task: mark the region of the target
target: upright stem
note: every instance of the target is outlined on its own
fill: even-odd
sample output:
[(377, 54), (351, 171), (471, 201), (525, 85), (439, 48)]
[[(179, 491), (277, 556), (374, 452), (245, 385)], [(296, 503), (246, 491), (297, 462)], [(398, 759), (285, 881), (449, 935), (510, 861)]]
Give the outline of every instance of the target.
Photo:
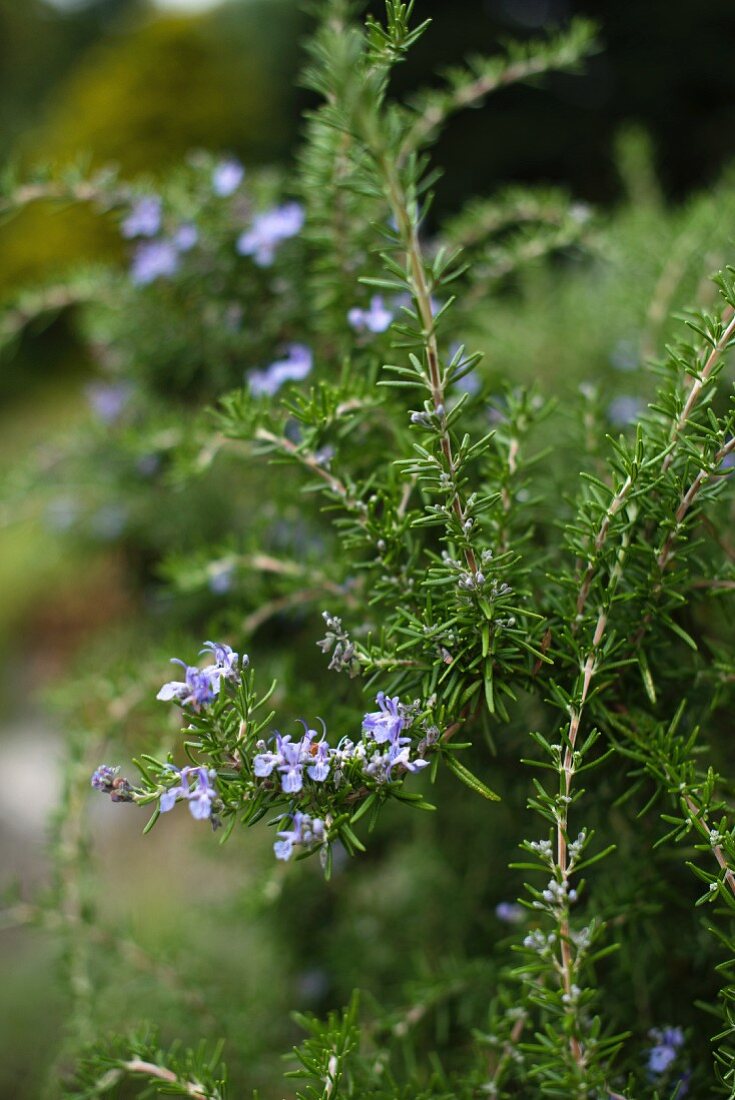
[[(393, 215), (404, 245), (410, 274), (410, 281), (424, 336), (424, 345), (432, 404), (441, 427), (440, 436), (440, 445), (450, 476), (454, 477), (457, 469), (449, 433), (444, 425), (445, 413), (445, 398), (430, 290), (427, 282), (423, 254), (416, 224), (409, 212), (406, 195), (392, 161), (386, 156), (380, 160), (388, 186), (388, 192)], [(464, 530), (467, 517), (459, 491), (454, 488), (451, 506), (460, 527)], [(470, 572), (474, 575), (478, 572), (478, 564), (473, 549), (468, 545), (463, 552)]]

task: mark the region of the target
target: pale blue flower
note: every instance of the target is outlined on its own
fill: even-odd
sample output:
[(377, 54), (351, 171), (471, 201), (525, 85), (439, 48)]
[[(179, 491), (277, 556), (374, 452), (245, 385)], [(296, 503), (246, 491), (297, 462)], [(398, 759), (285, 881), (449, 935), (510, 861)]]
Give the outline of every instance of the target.
[(241, 255), (251, 257), (258, 266), (270, 266), (273, 262), (277, 248), (285, 240), (297, 235), (304, 225), (304, 211), (299, 203), (290, 202), (271, 210), (255, 215), (250, 228), (240, 235), (236, 244), (236, 250)]
[(162, 215), (161, 197), (155, 195), (141, 196), (135, 201), (128, 215), (121, 224), (121, 233), (124, 238), (131, 239), (137, 237), (153, 237), (158, 233), (161, 227)]
[(189, 666), (179, 659), (172, 659), (172, 663), (178, 663), (185, 671), (185, 681), (170, 681), (163, 685), (157, 694), (156, 699), (163, 701), (176, 701), (182, 706), (190, 706), (196, 711), (212, 702), (219, 689), (219, 677), (213, 677), (212, 672), (215, 666), (202, 670), (195, 666)]
[(225, 594), (231, 589), (235, 570), (233, 564), (229, 562), (214, 562), (209, 566), (208, 573), (208, 584), (211, 591), (218, 595)]
[(295, 794), (303, 788), (303, 767), (305, 754), (302, 742), (293, 743), (289, 734), (282, 738), (279, 733), (276, 738), (279, 757), (278, 769), (281, 774), (281, 785), (284, 793)]
[(248, 377), (250, 392), (255, 396), (272, 396), (288, 381), (301, 381), (306, 378), (312, 369), (313, 359), (312, 352), (307, 346), (299, 344), (291, 344), (288, 350), (288, 356), (284, 359), (276, 361), (263, 371), (251, 371)]
[(394, 317), (394, 311), (387, 308), (381, 295), (375, 295), (371, 298), (368, 310), (356, 307), (349, 310), (347, 315), (350, 326), (358, 332), (368, 331), (375, 334), (384, 333), (390, 326)]
[(399, 697), (389, 698), (381, 690), (375, 698), (380, 710), (365, 714), (362, 725), (363, 731), (368, 732), (378, 745), (387, 742), (396, 743), (405, 724), (404, 718), (399, 712)]
[(131, 280), (135, 285), (142, 286), (147, 285), (159, 278), (171, 277), (176, 273), (179, 267), (179, 254), (175, 246), (171, 241), (162, 240), (149, 242), (139, 245), (135, 252), (130, 271)]
[[(212, 678), (217, 680), (218, 690), (219, 680), (224, 679), (236, 682), (240, 678), (239, 663), (239, 654), (226, 644), (206, 641), (200, 653), (210, 652), (213, 656), (215, 661), (215, 666), (210, 666), (205, 670)], [(243, 655), (243, 664), (246, 668), (248, 662), (247, 655)]]
[(107, 793), (112, 789), (112, 785), (120, 770), (120, 767), (113, 767), (105, 765), (101, 765), (96, 769), (91, 778), (91, 786), (100, 791)]
[(245, 170), (241, 163), (233, 158), (220, 161), (215, 167), (212, 174), (212, 188), (215, 194), (220, 197), (229, 197), (238, 189), (245, 176)]
[(520, 923), (525, 919), (526, 913), (523, 907), (517, 903), (504, 901), (497, 904), (495, 908), (495, 914), (498, 919), (504, 923), (512, 925)]
[(118, 383), (104, 382), (92, 382), (84, 388), (89, 405), (96, 415), (106, 424), (110, 424), (118, 420), (131, 396), (131, 387), (123, 382)]
[(199, 233), (197, 227), (191, 223), (183, 223), (175, 232), (173, 238), (173, 242), (177, 250), (182, 253), (190, 251), (197, 243), (199, 238)]
[(323, 782), (328, 776), (330, 769), (330, 750), (326, 740), (322, 740), (316, 743), (310, 744), (308, 751), (312, 761), (311, 765), (307, 769), (307, 775), (316, 782)]
[(277, 835), (280, 839), (274, 843), (274, 851), (277, 859), (287, 861), (291, 856), (295, 845), (306, 845), (325, 842), (326, 833), (323, 821), (304, 813), (296, 812), (292, 819), (293, 829), (279, 831)]
[(648, 1035), (655, 1041), (655, 1045), (649, 1050), (647, 1067), (651, 1076), (659, 1076), (666, 1072), (671, 1065), (677, 1058), (679, 1049), (684, 1043), (685, 1039), (683, 1029), (679, 1027), (652, 1028)]
[[(203, 820), (211, 817), (212, 803), (216, 796), (216, 791), (210, 782), (210, 778), (214, 778), (215, 773), (203, 767), (186, 767), (180, 770), (169, 764), (170, 769), (177, 773), (181, 781), (178, 785), (167, 789), (160, 797), (159, 805), (161, 812), (169, 812), (180, 797), (188, 802), (191, 815), (198, 820)], [(195, 787), (190, 787), (191, 776), (195, 777)]]

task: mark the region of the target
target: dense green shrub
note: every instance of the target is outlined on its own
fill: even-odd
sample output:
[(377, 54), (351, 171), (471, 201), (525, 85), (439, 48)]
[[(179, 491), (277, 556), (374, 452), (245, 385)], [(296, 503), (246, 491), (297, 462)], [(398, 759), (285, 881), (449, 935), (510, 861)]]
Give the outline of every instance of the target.
[[(321, 4), (304, 81), (321, 101), (307, 119), (297, 174), (289, 179), (194, 157), (156, 194), (113, 178), (50, 174), (8, 195), (9, 209), (41, 192), (119, 212), (131, 271), (79, 270), (63, 282), (101, 375), (89, 393), (96, 415), (53, 464), (20, 471), (6, 493), (49, 495), (51, 521), (71, 526), (79, 540), (109, 540), (123, 556), (137, 612), (80, 659), (79, 676), (56, 692), (69, 729), (67, 786), (56, 823), (57, 880), (51, 895), (13, 911), (63, 934), (70, 987), (68, 1041), (52, 1071), (72, 1096), (95, 1096), (130, 1081), (191, 1096), (224, 1096), (219, 1048), (206, 1041), (223, 1034), (234, 1094), (283, 1095), (272, 1055), (292, 1040), (286, 1008), (319, 1010), (296, 1019), (308, 1035), (296, 1051), (298, 1097), (666, 1097), (735, 1095), (732, 1031), (735, 884), (728, 726), (732, 694), (732, 399), (726, 373), (735, 330), (735, 285), (724, 248), (735, 209), (730, 183), (671, 214), (662, 209), (639, 136), (627, 135), (620, 162), (635, 203), (604, 220), (562, 193), (513, 190), (476, 202), (428, 233), (433, 172), (425, 151), (452, 114), (512, 82), (575, 66), (595, 44), (588, 25), (481, 60), (407, 105), (390, 98), (390, 72), (421, 33), (404, 4), (387, 0), (385, 23), (360, 26), (341, 0)], [(145, 885), (143, 872), (125, 868), (123, 890), (103, 839), (97, 863), (87, 860), (95, 831), (81, 795), (91, 781), (115, 802), (147, 807), (154, 836), (134, 844), (134, 869), (155, 842), (154, 878), (170, 865), (187, 880)], [(60, 307), (55, 287), (22, 296), (3, 324), (7, 355), (27, 319)], [(207, 873), (189, 848), (192, 823), (180, 802), (229, 842)], [(163, 1033), (99, 1041), (100, 1031), (118, 1031), (130, 1011)], [(182, 654), (184, 670), (162, 688), (171, 653)], [(136, 904), (155, 897), (159, 911), (141, 923)], [(108, 805), (106, 817), (138, 814), (132, 805)], [(201, 667), (194, 658), (202, 639), (215, 638)], [(112, 895), (140, 935), (104, 903)], [(179, 736), (166, 720), (166, 706), (184, 722)]]

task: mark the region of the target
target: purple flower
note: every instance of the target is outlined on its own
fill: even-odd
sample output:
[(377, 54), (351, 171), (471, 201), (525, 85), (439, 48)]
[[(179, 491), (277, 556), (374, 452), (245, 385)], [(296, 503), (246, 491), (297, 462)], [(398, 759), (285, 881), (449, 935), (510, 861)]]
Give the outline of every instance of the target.
[(293, 344), (289, 346), (287, 358), (274, 362), (265, 371), (251, 371), (248, 377), (250, 392), (255, 396), (273, 396), (286, 381), (300, 381), (307, 377), (311, 370), (313, 361), (312, 352), (306, 345)]
[(208, 573), (208, 584), (211, 591), (218, 595), (224, 594), (229, 591), (232, 585), (234, 573), (234, 565), (230, 562), (214, 562), (209, 566)]
[(681, 1027), (666, 1027), (662, 1029), (656, 1028), (650, 1030), (649, 1035), (654, 1041), (655, 1045), (648, 1052), (648, 1070), (651, 1075), (658, 1076), (665, 1073), (677, 1057), (679, 1048), (684, 1044), (684, 1033)]
[(369, 309), (355, 307), (349, 310), (347, 315), (349, 324), (358, 332), (367, 331), (376, 334), (385, 332), (390, 326), (393, 320), (394, 313), (385, 306), (384, 301), (381, 295), (376, 295), (371, 298)]
[(280, 839), (274, 843), (274, 851), (277, 859), (287, 861), (291, 856), (295, 845), (305, 845), (324, 842), (326, 838), (324, 823), (321, 819), (311, 817), (307, 814), (296, 812), (292, 819), (293, 829), (279, 831), (277, 835)]
[(197, 776), (197, 785), (188, 795), (190, 813), (196, 820), (202, 820), (211, 817), (212, 805), (213, 800), (216, 796), (216, 792), (209, 782), (209, 777), (215, 773), (209, 772), (204, 768), (199, 766), (196, 770)]
[(397, 743), (390, 747), (388, 755), (388, 765), (386, 769), (386, 778), (390, 779), (390, 773), (392, 769), (397, 766), (402, 768), (410, 773), (415, 773), (428, 766), (429, 762), (420, 758), (410, 759), (410, 743), (405, 743), (401, 744), (400, 742), (409, 742), (408, 738), (399, 738)]
[(220, 197), (229, 197), (237, 190), (244, 178), (245, 170), (241, 163), (233, 158), (220, 161), (215, 167), (212, 174), (212, 188), (215, 194)]
[[(318, 742), (310, 744), (307, 751), (312, 761), (311, 765), (307, 769), (307, 775), (316, 782), (323, 782), (328, 776), (330, 769), (330, 749), (325, 739)], [(315, 731), (308, 731), (312, 733)]]
[(141, 286), (147, 285), (161, 277), (169, 277), (175, 274), (179, 266), (179, 255), (174, 243), (163, 240), (149, 242), (139, 245), (134, 255), (130, 271), (131, 279), (134, 285)]
[(303, 779), (304, 747), (302, 742), (292, 743), (289, 734), (282, 738), (279, 733), (276, 738), (279, 756), (278, 770), (281, 774), (281, 785), (284, 793), (295, 794), (303, 788)]
[(257, 266), (270, 266), (273, 262), (276, 250), (281, 242), (298, 234), (304, 223), (304, 211), (300, 204), (291, 202), (256, 215), (253, 219), (250, 229), (242, 233), (237, 240), (236, 249), (240, 255), (252, 257)]
[(363, 731), (369, 733), (378, 745), (388, 741), (395, 745), (405, 724), (404, 719), (399, 713), (399, 707), (400, 701), (398, 697), (388, 699), (382, 691), (377, 694), (376, 701), (381, 710), (365, 714), (362, 725)]
[(113, 783), (120, 771), (120, 767), (113, 767), (105, 765), (101, 765), (96, 769), (91, 778), (91, 786), (97, 790), (107, 793), (112, 790)]
[(665, 1072), (676, 1057), (676, 1050), (666, 1045), (656, 1045), (649, 1050), (648, 1061), (648, 1069), (652, 1074), (659, 1075)]
[[(213, 680), (218, 682), (215, 690), (219, 690), (219, 681), (223, 679), (236, 681), (240, 678), (239, 665), (239, 654), (226, 644), (207, 641), (200, 653), (211, 652), (215, 660), (215, 665), (209, 667), (205, 670)], [(248, 659), (244, 654), (243, 659), (243, 665), (247, 667)]]
[(505, 901), (497, 904), (495, 908), (495, 914), (498, 919), (504, 923), (514, 925), (522, 922), (525, 917), (525, 911), (522, 906), (517, 903), (505, 902)]
[(182, 661), (178, 659), (172, 659), (172, 663), (178, 663), (185, 671), (185, 681), (170, 681), (163, 685), (156, 696), (157, 700), (168, 701), (175, 700), (182, 706), (190, 706), (196, 711), (212, 702), (219, 689), (219, 677), (211, 674), (217, 667), (211, 665), (209, 669), (201, 670), (195, 666), (188, 666)]
[[(167, 789), (160, 797), (160, 812), (169, 812), (174, 806), (179, 797), (188, 801), (191, 815), (198, 820), (203, 820), (211, 817), (213, 799), (216, 797), (216, 791), (210, 783), (210, 778), (214, 778), (216, 773), (212, 771), (208, 772), (204, 767), (186, 767), (180, 770), (170, 765), (170, 769), (179, 775), (181, 782), (177, 785)], [(196, 783), (194, 789), (190, 787), (190, 775), (195, 775)]]
[(173, 238), (173, 243), (177, 250), (182, 253), (190, 251), (195, 246), (198, 241), (199, 235), (197, 227), (191, 223), (184, 223), (175, 232)]
[[(253, 764), (254, 775), (259, 778), (265, 778), (269, 777), (281, 758), (279, 752), (261, 751), (254, 757)], [(258, 746), (265, 750), (265, 743), (259, 742)]]
[(161, 226), (161, 198), (155, 195), (141, 196), (133, 205), (128, 215), (121, 224), (121, 235), (127, 239), (138, 237), (152, 237), (157, 234)]
[(96, 769), (91, 778), (91, 785), (94, 789), (110, 795), (112, 802), (129, 802), (133, 801), (132, 789), (127, 779), (119, 776), (120, 768), (101, 765)]
[(94, 382), (85, 387), (85, 392), (89, 405), (96, 415), (106, 424), (114, 423), (121, 415), (131, 395), (131, 387), (125, 383)]

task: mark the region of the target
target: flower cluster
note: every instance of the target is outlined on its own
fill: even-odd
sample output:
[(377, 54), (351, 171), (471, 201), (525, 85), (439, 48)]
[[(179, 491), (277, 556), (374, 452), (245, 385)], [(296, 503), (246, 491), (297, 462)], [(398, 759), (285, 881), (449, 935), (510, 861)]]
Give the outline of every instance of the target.
[[(216, 791), (211, 782), (216, 778), (216, 772), (200, 766), (196, 767), (185, 767), (180, 769), (168, 764), (169, 769), (177, 775), (180, 781), (177, 785), (167, 789), (160, 797), (160, 812), (167, 812), (171, 810), (179, 798), (188, 801), (190, 812), (195, 819), (202, 820), (212, 817), (212, 809), (213, 801), (217, 797)], [(191, 787), (192, 777), (195, 782), (195, 786)]]
[(105, 424), (111, 424), (119, 419), (130, 399), (133, 388), (128, 384), (123, 382), (118, 383), (101, 381), (91, 383), (84, 389), (90, 407), (97, 417)]
[(110, 795), (112, 802), (132, 801), (131, 787), (127, 779), (119, 775), (120, 768), (101, 764), (95, 771), (91, 778), (91, 785), (94, 789)]
[[(330, 777), (334, 788), (341, 786), (346, 767), (352, 766), (361, 778), (379, 784), (391, 782), (395, 772), (417, 772), (429, 765), (427, 761), (411, 754), (411, 738), (403, 734), (408, 720), (406, 711), (397, 697), (391, 698), (380, 692), (376, 699), (379, 709), (364, 716), (362, 726), (363, 737), (356, 742), (344, 737), (335, 748), (328, 745), (324, 727), (321, 733), (304, 725), (304, 734), (298, 741), (276, 732), (269, 744), (262, 740), (256, 746), (258, 750), (253, 759), (253, 773), (257, 780), (271, 780), (271, 776), (277, 776), (281, 792), (286, 795), (298, 797), (305, 789), (305, 778), (318, 785), (325, 784)], [(288, 859), (295, 843), (310, 843), (313, 838), (322, 839), (323, 824), (318, 818), (311, 822), (310, 840), (296, 840), (291, 833), (286, 834), (291, 843), (277, 842), (276, 854), (279, 859)], [(295, 821), (312, 820), (298, 812), (294, 816), (295, 830), (302, 828)]]
[(245, 170), (241, 163), (235, 159), (231, 158), (219, 162), (215, 167), (212, 174), (212, 190), (218, 197), (225, 198), (231, 196), (239, 187), (245, 177)]
[[(196, 711), (212, 702), (219, 691), (223, 680), (237, 682), (240, 677), (240, 667), (239, 656), (229, 645), (207, 641), (201, 653), (209, 651), (215, 657), (215, 663), (201, 670), (198, 666), (189, 666), (182, 660), (173, 657), (172, 663), (177, 663), (184, 669), (185, 677), (183, 681), (170, 681), (163, 685), (156, 696), (158, 700), (167, 701), (176, 700), (182, 707), (189, 706)], [(243, 666), (247, 665), (249, 659), (245, 655), (242, 662)]]
[(250, 391), (253, 396), (272, 396), (288, 381), (301, 381), (307, 377), (311, 370), (313, 359), (311, 350), (307, 346), (299, 344), (291, 344), (286, 357), (272, 363), (267, 369), (260, 371), (252, 371), (248, 376), (248, 380)]
[(270, 210), (262, 212), (254, 217), (250, 228), (239, 236), (236, 247), (239, 255), (251, 257), (258, 266), (265, 267), (273, 263), (278, 246), (284, 241), (298, 234), (304, 223), (304, 212), (302, 206), (295, 202), (289, 202)]
[(279, 772), (282, 791), (287, 794), (297, 794), (303, 789), (303, 775), (305, 767), (309, 777), (316, 782), (322, 782), (327, 778), (330, 768), (330, 749), (323, 737), (318, 741), (313, 741), (318, 735), (316, 730), (305, 728), (305, 733), (299, 741), (292, 741), (290, 735), (283, 736), (279, 733), (275, 734), (274, 751), (269, 751), (264, 741), (257, 744), (260, 750), (253, 760), (253, 773), (258, 778), (268, 778), (275, 771)]
[(324, 843), (327, 838), (327, 834), (324, 822), (305, 813), (295, 812), (292, 817), (292, 829), (279, 831), (277, 835), (280, 839), (275, 842), (274, 851), (277, 859), (285, 861), (290, 859), (295, 845), (300, 845), (305, 847)]
[(648, 1053), (648, 1070), (652, 1076), (657, 1077), (665, 1073), (678, 1056), (678, 1052), (684, 1043), (684, 1034), (681, 1027), (666, 1027), (661, 1029), (657, 1028), (651, 1029), (649, 1036), (655, 1041)]
[(134, 202), (127, 217), (121, 222), (121, 233), (124, 238), (131, 239), (138, 237), (153, 237), (159, 232), (162, 222), (162, 204), (159, 195), (143, 195)]
[(371, 298), (369, 309), (354, 307), (348, 311), (348, 322), (355, 331), (360, 332), (366, 331), (376, 334), (385, 332), (390, 326), (394, 317), (394, 312), (386, 306), (381, 295), (376, 295)]

